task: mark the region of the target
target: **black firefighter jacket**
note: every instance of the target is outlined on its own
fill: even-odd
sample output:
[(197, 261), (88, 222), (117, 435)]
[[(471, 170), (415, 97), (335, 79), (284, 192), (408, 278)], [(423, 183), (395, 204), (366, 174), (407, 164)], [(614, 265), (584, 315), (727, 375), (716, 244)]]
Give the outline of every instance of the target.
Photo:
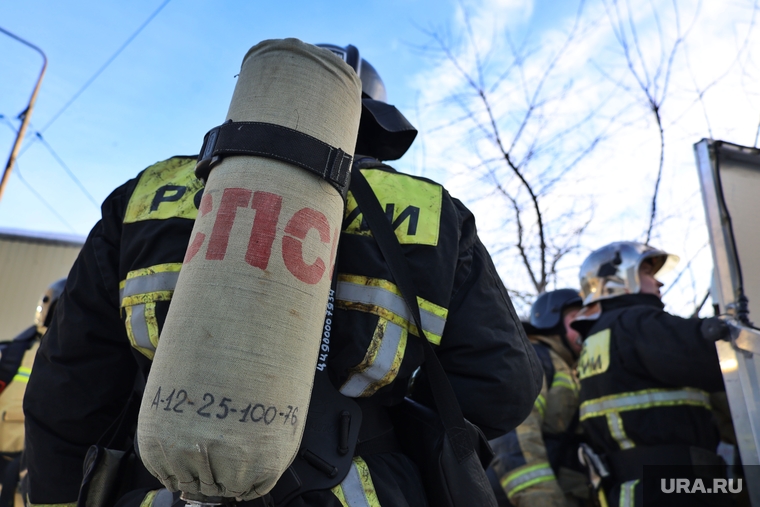
[[(630, 294), (601, 301), (602, 313), (589, 329), (583, 330), (583, 321), (574, 323), (586, 336), (578, 365), (580, 384), (580, 420), (584, 431), (596, 452), (610, 456), (625, 456), (617, 452), (656, 446), (689, 446), (714, 452), (718, 443), (718, 433), (712, 417), (709, 393), (725, 390), (715, 345), (702, 337), (699, 319), (686, 319), (666, 313), (659, 298), (648, 294)], [(610, 505), (629, 505), (641, 505), (641, 477), (624, 477), (608, 490)]]
[[(31, 504), (64, 504), (76, 501), (82, 473), (82, 459), (90, 444), (121, 445), (111, 437), (130, 396), (138, 369), (147, 375), (196, 216), (204, 185), (193, 174), (196, 157), (176, 157), (157, 163), (114, 191), (102, 204), (102, 219), (94, 226), (72, 270), (52, 324), (37, 356), (25, 400)], [(368, 158), (359, 165), (392, 222), (414, 276), (426, 329), (466, 416), (492, 439), (513, 429), (528, 415), (541, 386), (541, 369), (488, 254), (478, 238), (473, 215), (437, 183), (398, 173)], [(392, 406), (404, 398), (408, 381), (423, 359), (422, 343), (408, 333), (410, 320), (404, 309), (383, 307), (368, 291), (394, 293), (395, 284), (351, 194), (348, 196), (339, 248), (337, 298), (329, 366), (337, 388), (347, 396), (373, 399), (377, 405)], [(369, 505), (424, 505), (424, 496), (414, 467), (403, 454), (386, 453), (354, 459), (357, 472), (346, 477), (361, 477)], [(314, 505), (347, 505), (329, 490), (313, 498)], [(367, 354), (387, 339), (382, 345), (390, 354)], [(137, 414), (130, 414), (122, 427), (133, 426)], [(375, 332), (380, 327), (397, 327), (399, 332)]]

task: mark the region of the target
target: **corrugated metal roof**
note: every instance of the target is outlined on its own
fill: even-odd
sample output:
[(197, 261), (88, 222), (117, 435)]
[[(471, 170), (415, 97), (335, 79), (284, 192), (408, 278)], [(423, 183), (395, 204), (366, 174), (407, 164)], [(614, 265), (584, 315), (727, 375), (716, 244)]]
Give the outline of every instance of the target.
[(41, 296), (51, 283), (67, 275), (83, 244), (85, 238), (26, 231), (0, 229), (0, 340), (11, 339), (26, 328), (33, 324), (36, 306)]

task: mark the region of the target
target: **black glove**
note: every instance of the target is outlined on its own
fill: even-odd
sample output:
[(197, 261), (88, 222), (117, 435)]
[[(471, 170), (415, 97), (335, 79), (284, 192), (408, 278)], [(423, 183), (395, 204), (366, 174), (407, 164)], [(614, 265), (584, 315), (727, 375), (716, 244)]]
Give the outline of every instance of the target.
[(716, 317), (703, 319), (700, 329), (703, 338), (711, 342), (716, 342), (719, 340), (730, 340), (730, 325), (725, 321)]

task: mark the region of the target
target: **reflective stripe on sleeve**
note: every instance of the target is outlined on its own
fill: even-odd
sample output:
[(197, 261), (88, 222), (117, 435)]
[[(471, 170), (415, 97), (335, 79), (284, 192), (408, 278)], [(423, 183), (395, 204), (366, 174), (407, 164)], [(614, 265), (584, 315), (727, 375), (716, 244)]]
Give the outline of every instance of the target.
[(650, 389), (639, 391), (612, 395), (585, 401), (580, 405), (580, 421), (593, 417), (604, 416), (609, 413), (669, 406), (696, 406), (711, 409), (708, 392), (691, 388), (683, 388), (681, 389)]
[(556, 372), (554, 376), (551, 388), (557, 387), (561, 387), (569, 389), (575, 393), (579, 392), (579, 387), (578, 385), (570, 374), (562, 372)]
[[(149, 303), (125, 307), (126, 319), (126, 328), (128, 337), (132, 346), (147, 357), (152, 360), (154, 356), (158, 341), (157, 323), (155, 317), (155, 303)], [(152, 321), (149, 326), (148, 320)]]
[(624, 482), (620, 488), (619, 507), (635, 507), (635, 497), (634, 499), (635, 487), (639, 481), (638, 479), (632, 481)]
[(174, 504), (173, 494), (165, 488), (158, 490), (154, 490), (147, 493), (140, 505), (140, 507), (172, 507)]
[(13, 382), (18, 382), (27, 383), (31, 373), (31, 368), (27, 367), (21, 366), (17, 371), (16, 375), (12, 379)]
[(546, 401), (545, 397), (541, 394), (540, 393), (534, 402), (534, 407), (538, 410), (541, 417), (543, 418), (545, 414), (546, 406)]
[(397, 376), (406, 349), (407, 337), (407, 330), (390, 321), (380, 318), (369, 346), (362, 362), (355, 367), (350, 369), (348, 378), (340, 389), (341, 394), (351, 397), (364, 397), (371, 396), (379, 389), (392, 382)]
[(339, 485), (331, 489), (340, 502), (343, 507), (380, 507), (380, 505), (368, 467), (365, 461), (359, 457), (354, 457), (352, 465), (347, 475)]
[(122, 307), (161, 300), (170, 300), (176, 285), (182, 263), (167, 263), (129, 272), (125, 280), (120, 283), (120, 298)]
[(553, 472), (548, 462), (544, 462), (533, 465), (521, 467), (513, 471), (501, 479), (500, 483), (510, 500), (517, 493), (533, 485), (543, 482), (555, 480)]
[(624, 428), (622, 418), (618, 412), (611, 412), (606, 414), (607, 423), (611, 434), (618, 444), (621, 450), (629, 449), (635, 447), (635, 444), (627, 435)]
[(156, 496), (158, 492), (157, 490), (152, 490), (154, 491), (149, 491), (144, 498), (140, 505), (140, 507), (150, 507), (153, 505), (153, 501)]
[[(396, 285), (385, 280), (345, 274), (339, 276), (337, 291), (338, 306), (344, 309), (363, 311), (377, 315), (405, 328), (414, 334), (419, 335), (410, 312), (407, 307)], [(448, 310), (440, 306), (418, 297), (418, 302), (423, 329), (431, 343), (439, 345), (446, 321)]]
[(126, 279), (120, 283), (120, 293), (121, 305), (125, 313), (125, 323), (128, 337), (132, 346), (148, 358), (153, 359), (159, 336), (159, 328), (156, 313), (156, 301), (171, 301), (182, 264), (178, 263), (167, 263), (128, 272)]

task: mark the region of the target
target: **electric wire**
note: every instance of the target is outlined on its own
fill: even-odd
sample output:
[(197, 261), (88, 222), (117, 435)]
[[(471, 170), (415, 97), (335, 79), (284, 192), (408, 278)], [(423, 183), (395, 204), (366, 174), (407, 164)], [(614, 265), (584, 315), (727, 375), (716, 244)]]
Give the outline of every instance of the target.
[(95, 80), (129, 45), (139, 34), (160, 12), (171, 0), (165, 0), (146, 20), (112, 55), (83, 85), (69, 100), (38, 132), (45, 132), (71, 105)]
[[(36, 136), (30, 139), (20, 150), (17, 161), (38, 138), (43, 143), (57, 161), (91, 201), (99, 208), (98, 204), (73, 173), (41, 135), (45, 131), (57, 120), (105, 70), (153, 20), (171, 0), (165, 0), (159, 6), (106, 61), (54, 115), (41, 129), (36, 132)], [(48, 209), (72, 231), (76, 232), (73, 228), (20, 174), (17, 169), (16, 174), (22, 182)], [(16, 131), (15, 127), (4, 115), (0, 115), (5, 122), (12, 130)]]
[[(41, 133), (46, 131), (72, 104), (95, 80), (119, 55), (160, 12), (171, 0), (165, 0), (138, 28), (108, 59), (80, 88), (53, 116), (39, 131)], [(21, 157), (37, 138), (35, 137), (24, 144), (17, 158)]]
[(60, 213), (58, 213), (48, 201), (44, 199), (42, 195), (37, 192), (31, 184), (24, 179), (17, 164), (17, 169), (14, 173), (33, 195), (35, 195), (50, 212), (54, 214), (69, 230), (75, 233), (79, 232), (67, 222)]
[(43, 137), (41, 132), (37, 131), (35, 135), (69, 176), (80, 189), (85, 194), (92, 204), (99, 208), (99, 204), (95, 199), (83, 185), (61, 158), (53, 149), (47, 141)]
[[(20, 168), (17, 160), (16, 165), (16, 170), (12, 174), (19, 178), (19, 179), (34, 196), (55, 216), (71, 231), (75, 233), (77, 232), (52, 206), (30, 183), (25, 180), (21, 174)], [(9, 128), (15, 132), (16, 132), (15, 126), (3, 115), (0, 115), (0, 117)]]

